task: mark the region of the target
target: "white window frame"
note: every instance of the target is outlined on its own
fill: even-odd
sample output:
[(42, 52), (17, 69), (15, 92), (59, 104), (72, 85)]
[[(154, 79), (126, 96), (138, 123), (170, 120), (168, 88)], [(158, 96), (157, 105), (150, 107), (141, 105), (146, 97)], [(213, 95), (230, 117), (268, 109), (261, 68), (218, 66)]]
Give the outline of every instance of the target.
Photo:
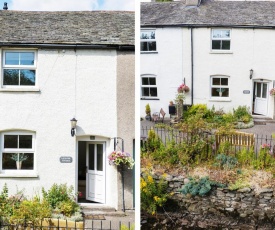
[[(223, 75), (212, 75), (210, 78), (210, 98), (213, 99), (221, 99), (219, 100), (229, 99), (230, 97), (230, 84), (229, 80), (230, 80), (229, 76)], [(227, 88), (228, 90), (228, 96), (224, 97), (222, 96), (212, 96), (212, 91), (213, 87), (214, 89)], [(223, 79), (221, 78), (228, 79), (228, 84), (226, 85), (213, 85), (213, 80), (214, 78), (218, 78)]]
[[(141, 98), (150, 99), (158, 98), (158, 93), (157, 80), (157, 76), (153, 74), (143, 74), (145, 75), (141, 75)], [(144, 96), (143, 93), (143, 88), (149, 88), (149, 92), (150, 90), (150, 88), (156, 88), (157, 92), (157, 96)], [(145, 85), (142, 84), (142, 79), (144, 78), (155, 78), (155, 80), (156, 84), (154, 85), (149, 85), (151, 84)]]
[[(231, 40), (232, 30), (230, 29), (216, 28), (218, 29), (212, 29), (211, 32), (211, 50), (215, 52), (220, 52), (218, 51), (226, 52), (230, 52), (231, 50)], [(230, 41), (230, 49), (222, 49), (222, 47), (219, 48), (221, 49), (213, 49), (213, 46), (212, 41), (215, 40), (221, 41), (221, 45), (222, 43), (222, 41)], [(214, 38), (213, 36), (215, 31), (229, 31), (229, 38), (223, 37)]]
[[(27, 176), (37, 176), (35, 172), (36, 172), (36, 157), (35, 146), (36, 136), (35, 132), (27, 131), (9, 131), (7, 132), (2, 132), (0, 136), (0, 150), (1, 148), (0, 157), (0, 170), (1, 172), (0, 177), (4, 177), (6, 176), (11, 177), (16, 176), (14, 177)], [(11, 169), (6, 170), (2, 168), (3, 164), (2, 166), (3, 153), (33, 153), (33, 169), (31, 170), (27, 170), (21, 169), (22, 170), (13, 169), (15, 170)], [(25, 149), (21, 148), (4, 148), (4, 136), (6, 135), (31, 135), (32, 137), (32, 148)]]
[[(18, 49), (4, 49), (2, 53), (2, 73), (1, 84), (2, 88), (6, 89), (11, 88), (35, 88), (37, 85), (37, 50), (33, 49), (24, 49), (26, 50)], [(4, 85), (4, 69), (21, 69), (34, 70), (35, 72), (35, 84), (33, 85), (19, 85), (21, 84), (15, 85)], [(5, 64), (6, 60), (6, 53), (31, 53), (29, 52), (34, 53), (34, 64), (32, 65), (13, 65)]]
[[(141, 48), (141, 43), (143, 42), (147, 42), (147, 43), (151, 42), (155, 42), (156, 43), (155, 47), (156, 45), (156, 49), (154, 50), (140, 50), (142, 54), (143, 53), (157, 52), (157, 47), (156, 34), (156, 30), (154, 29), (148, 29), (146, 30), (141, 30), (140, 35), (140, 46)], [(143, 39), (142, 40), (141, 35), (143, 32), (145, 33), (152, 32), (150, 33), (154, 32), (155, 37), (154, 39), (148, 38), (150, 39)], [(148, 44), (147, 47), (148, 49)]]

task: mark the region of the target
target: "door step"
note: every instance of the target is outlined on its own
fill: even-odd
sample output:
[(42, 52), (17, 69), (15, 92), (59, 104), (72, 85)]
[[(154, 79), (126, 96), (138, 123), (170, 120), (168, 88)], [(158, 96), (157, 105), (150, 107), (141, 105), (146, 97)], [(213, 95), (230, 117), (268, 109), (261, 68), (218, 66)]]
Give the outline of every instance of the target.
[(89, 217), (90, 216), (102, 215), (105, 216), (125, 216), (125, 212), (119, 211), (118, 212), (115, 208), (101, 205), (88, 205), (90, 206), (81, 205), (82, 207), (82, 212), (83, 212), (85, 216)]
[(268, 123), (275, 123), (275, 120), (274, 120), (271, 118), (263, 116), (256, 115), (252, 115), (254, 122), (255, 125), (266, 125)]

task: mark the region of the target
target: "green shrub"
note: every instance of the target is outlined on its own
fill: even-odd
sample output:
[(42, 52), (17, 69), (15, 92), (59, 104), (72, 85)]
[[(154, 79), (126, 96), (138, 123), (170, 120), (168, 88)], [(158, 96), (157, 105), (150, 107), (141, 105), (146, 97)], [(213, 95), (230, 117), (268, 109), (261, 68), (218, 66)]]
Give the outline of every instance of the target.
[(229, 190), (236, 190), (241, 189), (247, 187), (249, 187), (249, 183), (247, 182), (245, 178), (241, 177), (237, 179), (234, 183), (230, 183), (228, 187)]
[(146, 145), (145, 150), (146, 151), (150, 152), (154, 152), (155, 150), (159, 150), (162, 146), (163, 148), (163, 144), (161, 140), (158, 136), (156, 132), (152, 129), (148, 131), (148, 136)]
[(162, 207), (166, 202), (170, 195), (170, 194), (167, 193), (168, 183), (162, 178), (158, 181), (157, 181), (153, 178), (151, 174), (147, 173), (144, 173), (143, 177), (140, 178), (140, 186), (141, 192), (140, 190), (141, 204), (141, 210), (142, 210), (150, 214), (156, 214), (157, 210), (158, 207)]
[(218, 187), (224, 187), (224, 185), (214, 181), (209, 180), (209, 177), (203, 177), (199, 179), (189, 178), (189, 182), (183, 186), (184, 187), (180, 190), (178, 190), (184, 194), (190, 194), (193, 196), (199, 195), (200, 196), (204, 196), (208, 194), (213, 188)]
[(43, 187), (42, 190), (43, 199), (48, 202), (53, 209), (55, 209), (60, 202), (74, 200), (75, 198), (75, 196), (73, 192), (73, 186), (68, 187), (66, 184), (62, 184), (58, 185), (57, 184), (53, 184), (53, 186), (47, 192)]
[[(237, 106), (239, 107), (235, 110), (234, 108), (233, 110), (233, 114), (235, 118), (239, 121), (243, 121), (244, 120), (248, 122), (252, 119), (252, 117), (249, 111), (249, 108), (245, 106)], [(250, 118), (249, 119), (249, 120), (246, 119)]]
[(196, 105), (192, 105), (188, 110), (186, 114), (187, 117), (189, 117), (193, 116), (197, 114), (201, 114), (204, 119), (211, 119), (213, 118), (215, 114), (215, 111), (214, 106), (211, 110), (209, 109), (208, 109), (206, 104), (194, 104)]
[(37, 197), (32, 200), (25, 200), (21, 202), (18, 208), (14, 209), (13, 215), (9, 218), (11, 223), (20, 224), (29, 223), (29, 222), (34, 225), (38, 225), (43, 218), (46, 218), (51, 217), (51, 212), (52, 210), (48, 202), (44, 200), (40, 201)]
[(238, 163), (238, 161), (236, 157), (231, 156), (223, 154), (218, 154), (215, 159), (215, 165), (216, 165), (221, 169), (233, 169)]
[(65, 200), (67, 201), (63, 201), (57, 204), (57, 210), (62, 214), (68, 217), (71, 217), (75, 212), (79, 211), (79, 205), (75, 202), (71, 200)]

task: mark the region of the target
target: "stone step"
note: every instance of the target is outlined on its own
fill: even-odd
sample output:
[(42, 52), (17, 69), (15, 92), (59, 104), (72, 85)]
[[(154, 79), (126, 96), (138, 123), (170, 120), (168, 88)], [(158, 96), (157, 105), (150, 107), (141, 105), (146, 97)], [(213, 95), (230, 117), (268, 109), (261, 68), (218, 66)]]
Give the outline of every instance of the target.
[(101, 205), (91, 205), (85, 206), (87, 205), (81, 205), (82, 209), (82, 213), (83, 212), (85, 216), (97, 215), (112, 216), (125, 216), (125, 212), (121, 211), (117, 211), (115, 208)]

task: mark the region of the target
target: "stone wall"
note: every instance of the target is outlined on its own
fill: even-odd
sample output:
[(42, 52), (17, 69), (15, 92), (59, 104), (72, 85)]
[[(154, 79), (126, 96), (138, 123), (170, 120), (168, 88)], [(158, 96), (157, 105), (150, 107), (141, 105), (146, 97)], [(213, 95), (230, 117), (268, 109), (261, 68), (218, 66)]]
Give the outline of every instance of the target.
[[(188, 183), (188, 179), (182, 176), (174, 176), (168, 175), (166, 178), (169, 187), (168, 192), (174, 192), (172, 199), (165, 207), (165, 212), (161, 213), (162, 209), (155, 220), (146, 217), (142, 218), (143, 224), (141, 229), (156, 229), (160, 228), (164, 229), (172, 227), (186, 227), (182, 229), (194, 228), (203, 229), (219, 229), (223, 228), (234, 229), (274, 229), (275, 225), (275, 190), (270, 188), (265, 188), (257, 190), (246, 188), (234, 191), (224, 188), (218, 188), (213, 190), (206, 196), (197, 196), (185, 195), (177, 191), (185, 184)], [(154, 175), (154, 179), (159, 179), (160, 176)]]

